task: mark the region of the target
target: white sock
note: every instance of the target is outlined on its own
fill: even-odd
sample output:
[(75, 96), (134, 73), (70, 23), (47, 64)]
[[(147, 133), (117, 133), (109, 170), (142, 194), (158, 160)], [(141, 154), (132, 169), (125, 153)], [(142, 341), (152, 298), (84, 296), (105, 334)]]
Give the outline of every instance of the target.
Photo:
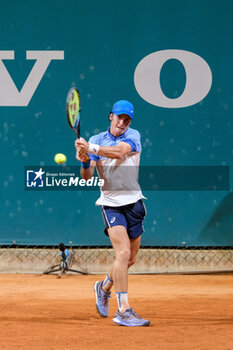
[(129, 308), (128, 296), (128, 292), (116, 292), (117, 296), (118, 306), (119, 311), (121, 312), (125, 312), (125, 310)]

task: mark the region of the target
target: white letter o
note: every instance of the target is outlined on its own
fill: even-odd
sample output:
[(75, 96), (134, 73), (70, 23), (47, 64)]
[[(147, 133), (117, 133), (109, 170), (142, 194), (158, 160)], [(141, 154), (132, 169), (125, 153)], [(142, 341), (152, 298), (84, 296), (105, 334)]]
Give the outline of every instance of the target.
[[(183, 50), (162, 50), (150, 54), (142, 59), (137, 66), (134, 75), (134, 82), (136, 90), (141, 97), (148, 102), (156, 106), (167, 108), (179, 108), (191, 106), (201, 101), (208, 93), (212, 84), (212, 74), (209, 66), (205, 60), (199, 56), (191, 52)], [(175, 99), (171, 99), (165, 96), (161, 88), (160, 81), (160, 74), (163, 64), (170, 59), (177, 59), (183, 64), (186, 74), (186, 83), (185, 88), (181, 96)]]

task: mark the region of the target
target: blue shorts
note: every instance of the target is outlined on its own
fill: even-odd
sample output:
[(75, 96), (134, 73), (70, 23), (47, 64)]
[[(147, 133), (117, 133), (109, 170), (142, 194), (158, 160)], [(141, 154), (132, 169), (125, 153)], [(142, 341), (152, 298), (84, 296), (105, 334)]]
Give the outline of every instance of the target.
[(129, 238), (132, 239), (139, 237), (144, 231), (142, 222), (146, 214), (145, 205), (141, 199), (134, 203), (118, 207), (102, 206), (102, 211), (103, 217), (106, 227), (104, 231), (106, 235), (108, 235), (107, 228), (120, 225), (125, 227), (127, 231)]

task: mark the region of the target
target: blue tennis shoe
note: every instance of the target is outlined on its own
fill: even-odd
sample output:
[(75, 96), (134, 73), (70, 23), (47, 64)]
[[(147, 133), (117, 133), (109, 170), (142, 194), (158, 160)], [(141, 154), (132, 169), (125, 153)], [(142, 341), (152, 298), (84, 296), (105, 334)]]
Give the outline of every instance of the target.
[(98, 312), (100, 316), (104, 317), (108, 317), (109, 307), (109, 300), (111, 293), (110, 291), (108, 292), (103, 291), (102, 286), (103, 281), (99, 281), (94, 283), (94, 290), (96, 298), (96, 307)]
[(118, 310), (115, 315), (113, 319), (113, 322), (119, 325), (124, 326), (132, 327), (137, 326), (148, 326), (150, 325), (150, 321), (144, 319), (139, 316), (132, 308), (128, 308), (125, 312), (122, 313)]

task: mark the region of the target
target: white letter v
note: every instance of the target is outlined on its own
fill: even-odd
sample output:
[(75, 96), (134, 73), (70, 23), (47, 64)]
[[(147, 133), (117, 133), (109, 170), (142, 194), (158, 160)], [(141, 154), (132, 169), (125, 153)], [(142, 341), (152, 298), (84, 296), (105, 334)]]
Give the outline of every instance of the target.
[(0, 51), (0, 106), (27, 106), (29, 103), (41, 80), (51, 60), (64, 60), (64, 51), (26, 51), (26, 59), (29, 60), (31, 59), (36, 61), (20, 92), (18, 90), (15, 84), (1, 59), (14, 59), (14, 51)]

